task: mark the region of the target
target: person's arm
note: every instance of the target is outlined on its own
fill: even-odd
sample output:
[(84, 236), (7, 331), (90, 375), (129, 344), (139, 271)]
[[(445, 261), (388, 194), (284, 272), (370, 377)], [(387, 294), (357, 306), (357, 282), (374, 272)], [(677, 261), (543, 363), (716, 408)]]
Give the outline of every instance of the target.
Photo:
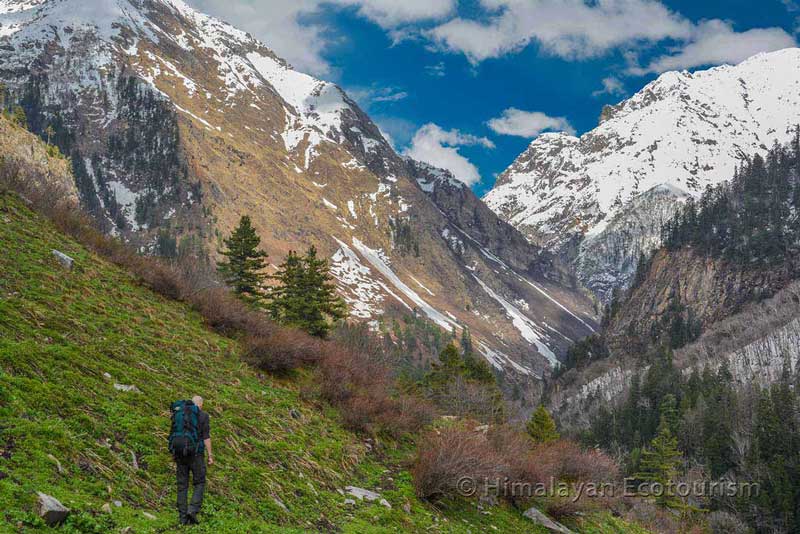
[(205, 448), (207, 450), (208, 456), (208, 462), (209, 466), (214, 464), (214, 459), (212, 449), (211, 438), (209, 437), (204, 440)]
[(210, 433), (210, 416), (206, 414), (205, 418), (202, 438), (204, 442), (205, 448), (207, 452), (207, 460), (209, 465), (213, 465), (214, 463), (213, 451), (211, 442)]

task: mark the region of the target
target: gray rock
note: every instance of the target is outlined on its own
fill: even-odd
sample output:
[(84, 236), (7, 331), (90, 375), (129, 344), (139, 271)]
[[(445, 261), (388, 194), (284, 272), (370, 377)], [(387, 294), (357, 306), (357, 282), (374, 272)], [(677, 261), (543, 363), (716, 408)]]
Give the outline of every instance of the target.
[(275, 497), (273, 497), (274, 502), (283, 510), (287, 512), (289, 511), (287, 507), (279, 498)]
[(369, 490), (352, 486), (348, 486), (344, 488), (347, 493), (361, 500), (369, 502), (373, 502), (377, 501), (381, 505), (391, 509), (391, 504), (387, 500), (382, 498), (380, 494)]
[(64, 522), (70, 512), (70, 510), (61, 504), (58, 500), (53, 497), (37, 491), (38, 501), (38, 513), (49, 527), (58, 525)]
[(52, 253), (56, 258), (66, 269), (71, 270), (74, 265), (74, 259), (69, 256), (57, 250), (53, 249)]
[(114, 389), (119, 390), (117, 391), (129, 392), (140, 393), (141, 391), (134, 385), (128, 385), (124, 384), (114, 383), (113, 385)]
[(552, 532), (560, 534), (574, 534), (568, 529), (559, 523), (552, 520), (536, 508), (529, 508), (523, 515), (537, 524)]

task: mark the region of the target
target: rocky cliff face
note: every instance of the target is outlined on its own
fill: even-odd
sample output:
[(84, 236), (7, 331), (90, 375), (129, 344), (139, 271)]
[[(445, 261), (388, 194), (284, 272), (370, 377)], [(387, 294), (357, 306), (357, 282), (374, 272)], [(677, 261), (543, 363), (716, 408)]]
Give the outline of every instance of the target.
[[(800, 282), (791, 282), (769, 299), (741, 306), (738, 312), (716, 322), (696, 341), (674, 352), (674, 364), (687, 376), (696, 370), (702, 372), (706, 367), (715, 370), (725, 364), (738, 387), (766, 386), (777, 381), (786, 367), (794, 373), (800, 364)], [(600, 405), (611, 406), (623, 401), (635, 372), (643, 376), (648, 368), (636, 355), (628, 354), (618, 348), (613, 358), (594, 363), (579, 371), (571, 371), (561, 379), (551, 384), (549, 394), (550, 406), (564, 426), (577, 429), (587, 428)], [(717, 311), (711, 305), (707, 310), (708, 317), (724, 314), (726, 308), (724, 302)], [(705, 289), (710, 291), (713, 284), (708, 284)]]
[(627, 353), (633, 355), (638, 350), (643, 350), (652, 339), (653, 326), (664, 319), (671, 305), (680, 305), (687, 320), (689, 315), (704, 329), (736, 313), (747, 303), (770, 297), (791, 283), (791, 265), (783, 264), (767, 268), (751, 268), (698, 254), (690, 248), (671, 252), (659, 250), (653, 258), (643, 281), (634, 287), (610, 322), (607, 331), (608, 344), (617, 353)]
[(572, 341), (592, 331), (595, 319), (590, 302), (552, 255), (531, 244), (442, 171), (404, 160), (395, 153), (372, 122), (339, 87), (297, 72), (251, 36), (192, 9), (180, 0), (0, 0), (0, 78), (8, 88), (8, 98), (26, 108), (32, 130), (48, 136), (73, 160), (77, 188), (83, 204), (105, 227), (147, 251), (191, 254), (201, 248), (214, 251), (242, 214), (249, 214), (262, 237), (262, 243), (276, 265), (287, 252), (313, 244), (330, 257), (339, 288), (355, 317), (378, 324), (392, 310), (413, 311), (451, 331), (468, 325), (483, 353), (498, 370), (535, 389), (536, 376), (545, 374)]
[(659, 222), (689, 195), (697, 197), (706, 187), (729, 179), (742, 156), (763, 153), (775, 142), (787, 142), (800, 118), (800, 48), (758, 55), (735, 66), (723, 66), (699, 72), (667, 72), (629, 99), (604, 111), (600, 126), (578, 138), (558, 133), (540, 135), (499, 178), (485, 199), (489, 207), (530, 239), (574, 264), (578, 278), (607, 302), (613, 287), (625, 287), (640, 250), (652, 248), (658, 241)]

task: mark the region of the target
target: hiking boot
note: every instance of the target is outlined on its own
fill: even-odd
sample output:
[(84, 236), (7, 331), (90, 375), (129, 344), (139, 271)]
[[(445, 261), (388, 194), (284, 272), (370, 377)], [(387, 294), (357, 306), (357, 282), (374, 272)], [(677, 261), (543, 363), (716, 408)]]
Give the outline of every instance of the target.
[(187, 523), (185, 524), (192, 525), (196, 525), (200, 524), (195, 514), (188, 514), (187, 517)]

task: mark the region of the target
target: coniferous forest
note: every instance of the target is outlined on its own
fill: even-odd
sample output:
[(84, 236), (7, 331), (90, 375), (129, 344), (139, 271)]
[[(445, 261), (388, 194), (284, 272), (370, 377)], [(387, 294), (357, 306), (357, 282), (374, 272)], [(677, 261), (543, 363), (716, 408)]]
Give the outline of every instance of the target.
[(664, 246), (670, 250), (692, 245), (705, 254), (748, 265), (763, 265), (790, 264), (800, 248), (800, 127), (789, 146), (774, 145), (764, 157), (757, 155), (743, 161), (731, 180), (707, 189), (698, 201), (690, 199), (674, 218), (664, 226), (662, 233)]

